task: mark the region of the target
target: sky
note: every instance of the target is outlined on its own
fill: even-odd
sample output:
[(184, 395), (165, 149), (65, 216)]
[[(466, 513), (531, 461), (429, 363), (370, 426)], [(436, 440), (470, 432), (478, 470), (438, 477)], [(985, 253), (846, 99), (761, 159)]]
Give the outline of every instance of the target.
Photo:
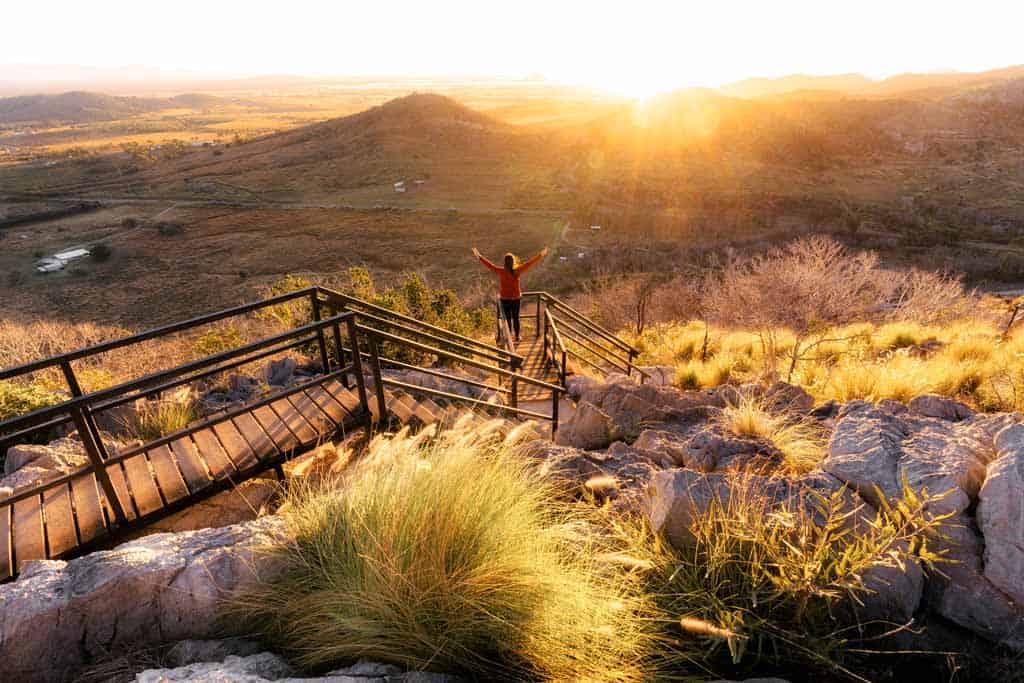
[(1024, 63), (1024, 42), (1021, 38), (1024, 4), (1018, 0), (931, 0), (786, 1), (704, 0), (697, 2), (534, 0), (491, 2), (484, 0), (376, 0), (290, 1), (179, 0), (169, 3), (140, 0), (59, 0), (48, 2), (7, 2), (0, 14), (0, 75), (4, 65), (47, 64), (111, 67), (134, 65), (236, 76), (265, 74), (324, 75), (541, 75), (554, 80), (638, 97), (687, 86), (715, 86), (747, 77), (858, 72), (877, 78), (908, 71), (962, 70), (976, 71)]

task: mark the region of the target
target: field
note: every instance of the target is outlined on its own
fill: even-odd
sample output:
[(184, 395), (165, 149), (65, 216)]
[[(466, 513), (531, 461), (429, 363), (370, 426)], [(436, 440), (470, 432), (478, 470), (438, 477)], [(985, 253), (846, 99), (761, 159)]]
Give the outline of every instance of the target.
[[(0, 220), (92, 201), (101, 207), (72, 217), (0, 227), (0, 317), (51, 316), (137, 327), (256, 297), (269, 282), (294, 271), (328, 282), (351, 264), (367, 265), (382, 282), (412, 269), (477, 301), (488, 291), (489, 279), (467, 255), (472, 245), (495, 257), (508, 250), (523, 254), (550, 244), (553, 255), (529, 282), (568, 294), (619, 276), (698, 277), (737, 253), (749, 253), (802, 234), (829, 233), (852, 247), (877, 250), (890, 265), (962, 272), (970, 286), (1016, 288), (1024, 278), (1024, 181), (1019, 161), (1024, 142), (1012, 81), (987, 80), (984, 89), (804, 100), (796, 96), (741, 99), (703, 91), (683, 92), (635, 103), (540, 81), (364, 81), (221, 85), (189, 94), (132, 92), (133, 98), (75, 93), (31, 100), (32, 120), (3, 119), (0, 98)], [(65, 248), (98, 244), (110, 248), (107, 261), (79, 260), (58, 274), (36, 275), (34, 260)]]

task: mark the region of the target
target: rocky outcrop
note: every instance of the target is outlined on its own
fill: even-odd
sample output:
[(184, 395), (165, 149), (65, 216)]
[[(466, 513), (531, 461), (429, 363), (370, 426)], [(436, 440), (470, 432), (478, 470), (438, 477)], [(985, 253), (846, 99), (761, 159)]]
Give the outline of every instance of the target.
[(1016, 424), (1001, 431), (996, 438), (997, 457), (988, 468), (984, 484), (980, 491), (977, 515), (978, 523), (985, 540), (984, 565), (984, 576), (995, 586), (1020, 605), (1024, 605), (1024, 505), (1021, 500), (1024, 495), (1024, 424)]
[(333, 670), (321, 676), (309, 677), (301, 676), (294, 667), (282, 658), (272, 653), (264, 652), (246, 656), (229, 655), (220, 661), (195, 663), (175, 668), (147, 670), (139, 674), (135, 679), (136, 683), (163, 683), (178, 682), (207, 683), (216, 682), (261, 683), (273, 681), (284, 683), (449, 683), (458, 679), (442, 674), (423, 672), (407, 672), (397, 666), (366, 661), (361, 661), (351, 666)]
[(559, 429), (556, 437), (557, 443), (589, 450), (594, 450), (606, 447), (615, 440), (617, 432), (616, 426), (611, 417), (599, 407), (587, 401), (581, 401), (570, 419), (563, 425)]
[[(16, 445), (8, 448), (4, 465), (5, 476), (0, 480), (0, 497), (8, 496), (70, 472), (89, 463), (89, 459), (81, 442), (75, 438), (65, 437), (52, 441), (46, 445), (26, 444)], [(104, 444), (108, 453), (114, 455), (138, 442), (127, 444), (104, 438)]]
[(975, 411), (965, 404), (943, 396), (931, 394), (926, 394), (914, 398), (906, 405), (910, 410), (922, 416), (931, 417), (952, 421), (959, 421), (975, 415)]
[(0, 586), (0, 680), (37, 681), (69, 681), (84, 662), (112, 651), (217, 635), (222, 598), (259, 577), (270, 577), (281, 569), (280, 561), (261, 551), (268, 545), (286, 539), (283, 519), (272, 516), (233, 526), (175, 534), (154, 534), (107, 551), (101, 551), (70, 561), (40, 561), (28, 563), (17, 581)]

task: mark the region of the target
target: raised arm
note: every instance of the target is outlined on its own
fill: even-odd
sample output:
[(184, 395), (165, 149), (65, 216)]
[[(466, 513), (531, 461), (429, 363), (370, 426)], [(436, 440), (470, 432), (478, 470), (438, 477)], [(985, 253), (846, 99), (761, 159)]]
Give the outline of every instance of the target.
[(527, 271), (539, 262), (548, 253), (548, 249), (546, 246), (543, 250), (516, 268), (516, 274), (519, 275)]
[(475, 248), (473, 248), (473, 255), (486, 267), (492, 271), (496, 273), (500, 273), (503, 269), (490, 261), (485, 257)]

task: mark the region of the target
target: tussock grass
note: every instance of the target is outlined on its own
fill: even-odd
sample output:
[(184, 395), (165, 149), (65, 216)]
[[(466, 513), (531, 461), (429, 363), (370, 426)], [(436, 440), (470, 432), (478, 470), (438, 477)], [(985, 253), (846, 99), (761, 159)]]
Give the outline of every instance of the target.
[[(1024, 326), (1005, 337), (999, 325), (984, 319), (929, 325), (912, 322), (896, 322), (884, 324), (857, 323), (831, 329), (823, 335), (828, 339), (795, 365), (792, 381), (803, 386), (818, 400), (889, 399), (905, 401), (924, 393), (935, 393), (955, 398), (983, 410), (1024, 410)], [(676, 324), (652, 326), (643, 336), (641, 363), (676, 365), (675, 384), (684, 390), (777, 379), (788, 349), (792, 348), (792, 335), (783, 330), (774, 333), (773, 344), (762, 344), (758, 335), (745, 331), (711, 327), (707, 358), (703, 360), (692, 351), (703, 339), (703, 323)], [(924, 342), (936, 342), (931, 350), (922, 350)], [(775, 355), (765, 355), (772, 347)]]
[(725, 428), (737, 435), (764, 438), (773, 444), (785, 457), (785, 468), (790, 473), (797, 474), (809, 471), (814, 468), (824, 455), (827, 437), (821, 427), (814, 421), (783, 412), (771, 412), (763, 401), (750, 396), (742, 396), (739, 401), (724, 408), (719, 420)]
[(345, 477), (342, 488), (322, 487), (293, 493), (286, 516), (296, 542), (278, 551), (290, 568), (282, 578), (261, 586), (237, 600), (234, 611), (305, 667), (321, 668), (366, 657), (414, 668), (466, 674), (484, 679), (603, 680), (644, 680), (645, 623), (640, 619), (636, 583), (626, 569), (614, 570), (597, 558), (609, 549), (603, 536), (592, 531), (590, 512), (558, 503), (557, 493), (524, 459), (513, 454), (516, 435), (504, 439), (495, 427), (455, 428), (436, 440), (377, 437), (366, 458)]
[(124, 430), (129, 436), (144, 441), (150, 441), (183, 429), (199, 417), (197, 408), (193, 402), (181, 402), (161, 401), (155, 405), (139, 411), (129, 420), (124, 423)]
[(946, 518), (930, 516), (926, 511), (927, 500), (906, 489), (900, 505), (884, 506), (877, 513), (851, 507), (841, 489), (832, 495), (796, 495), (769, 511), (757, 488), (739, 483), (727, 500), (716, 500), (690, 527), (694, 543), (684, 550), (675, 549), (640, 525), (622, 525), (617, 530), (630, 555), (641, 568), (661, 631), (655, 656), (658, 670), (702, 672), (713, 677), (738, 678), (770, 672), (806, 672), (807, 680), (872, 679), (864, 654), (884, 654), (884, 642), (856, 639), (900, 625), (862, 623), (859, 629), (844, 628), (840, 615), (848, 617), (872, 594), (863, 577), (871, 568), (896, 567), (920, 557), (928, 565), (944, 561), (928, 550), (925, 539), (937, 533)]

